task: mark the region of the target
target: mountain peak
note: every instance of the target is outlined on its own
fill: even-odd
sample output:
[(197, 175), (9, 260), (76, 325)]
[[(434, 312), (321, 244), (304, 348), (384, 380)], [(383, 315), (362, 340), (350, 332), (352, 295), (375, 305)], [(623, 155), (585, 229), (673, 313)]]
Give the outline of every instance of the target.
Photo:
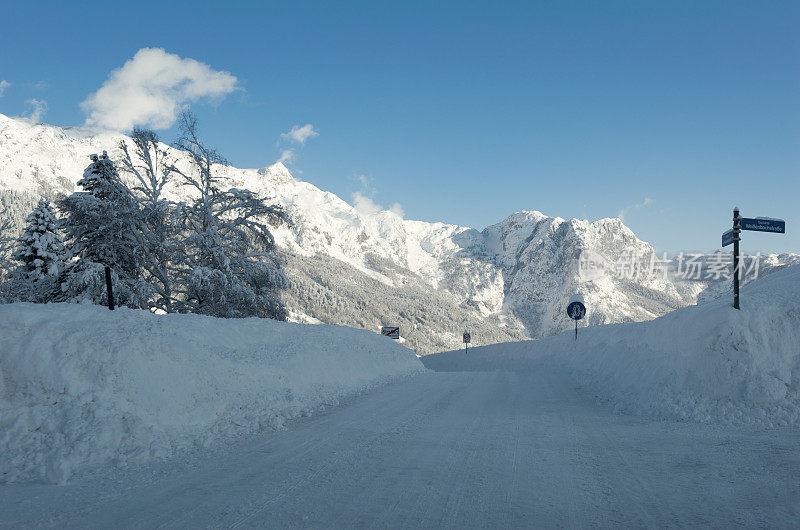
[(279, 161), (258, 170), (259, 174), (281, 182), (287, 182), (295, 180), (288, 168), (281, 162)]

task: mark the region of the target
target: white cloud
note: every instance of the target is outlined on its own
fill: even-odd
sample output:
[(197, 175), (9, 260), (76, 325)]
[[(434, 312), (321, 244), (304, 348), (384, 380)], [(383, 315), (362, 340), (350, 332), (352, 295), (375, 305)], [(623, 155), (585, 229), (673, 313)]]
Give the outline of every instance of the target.
[(0, 80), (0, 97), (2, 97), (4, 93), (4, 92), (11, 84), (11, 83), (5, 80)]
[[(376, 190), (372, 183), (374, 179), (360, 173), (352, 178), (361, 184), (361, 190), (356, 192), (351, 195), (353, 206), (357, 211), (363, 215), (368, 216), (376, 215), (387, 209), (375, 202), (371, 197), (375, 195)], [(399, 203), (395, 202), (388, 210), (390, 212), (400, 217), (404, 217), (404, 209)]]
[(656, 201), (649, 197), (645, 197), (643, 201), (640, 203), (628, 206), (619, 211), (618, 218), (622, 221), (624, 221), (625, 217), (629, 212), (633, 210), (637, 210), (648, 206), (654, 203)]
[(287, 133), (282, 133), (281, 137), (286, 140), (291, 140), (303, 145), (308, 139), (319, 135), (318, 131), (315, 131), (312, 124), (307, 124), (301, 127), (296, 125)]
[(287, 149), (282, 152), (278, 162), (283, 163), (289, 163), (293, 162), (296, 157), (296, 152), (292, 149)]
[[(319, 135), (318, 131), (315, 131), (312, 124), (307, 124), (301, 127), (296, 125), (288, 132), (280, 135), (284, 141), (295, 142), (300, 145), (303, 145), (308, 139)], [(296, 159), (297, 153), (295, 148), (289, 148), (282, 151), (279, 162), (284, 163), (291, 163)], [(280, 146), (280, 142), (279, 140), (275, 146)]]
[(174, 123), (179, 112), (191, 103), (204, 98), (221, 99), (237, 88), (237, 78), (228, 72), (212, 70), (208, 65), (189, 58), (183, 58), (159, 48), (142, 48), (121, 67), (114, 70), (99, 90), (87, 98), (80, 106), (87, 115), (86, 124), (117, 130), (128, 130), (137, 124), (159, 129), (168, 128)]
[(402, 218), (405, 216), (404, 210), (400, 203), (396, 202), (390, 207), (389, 211)]
[(43, 100), (33, 99), (28, 99), (25, 103), (31, 107), (31, 112), (24, 117), (28, 120), (34, 123), (40, 123), (42, 119), (46, 113), (48, 108), (47, 102)]
[(361, 193), (365, 195), (373, 195), (377, 192), (372, 183), (374, 180), (373, 178), (363, 174), (358, 174), (351, 178), (358, 182), (361, 186)]
[(370, 198), (360, 192), (354, 192), (352, 195), (353, 205), (356, 210), (360, 213), (368, 216), (375, 215), (381, 212), (384, 209)]

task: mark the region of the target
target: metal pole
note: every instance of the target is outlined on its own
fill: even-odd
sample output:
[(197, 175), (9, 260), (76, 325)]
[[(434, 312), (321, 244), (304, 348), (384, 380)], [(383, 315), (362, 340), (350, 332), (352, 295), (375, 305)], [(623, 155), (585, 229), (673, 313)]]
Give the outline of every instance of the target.
[(110, 310), (114, 310), (114, 304), (113, 291), (112, 284), (111, 271), (109, 266), (105, 266), (105, 277), (107, 290), (108, 306)]
[(575, 320), (575, 340), (577, 340), (578, 330), (578, 320)]
[(740, 287), (739, 268), (739, 243), (740, 239), (739, 235), (741, 231), (741, 220), (738, 207), (734, 207), (733, 214), (733, 278), (734, 300), (733, 306), (736, 310), (740, 309), (739, 289)]

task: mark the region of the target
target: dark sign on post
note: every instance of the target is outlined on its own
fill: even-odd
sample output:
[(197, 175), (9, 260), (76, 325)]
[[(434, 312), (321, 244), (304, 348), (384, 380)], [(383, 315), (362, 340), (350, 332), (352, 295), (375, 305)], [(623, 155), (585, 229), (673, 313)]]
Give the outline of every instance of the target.
[(733, 305), (735, 309), (740, 309), (739, 296), (741, 269), (739, 264), (740, 260), (740, 250), (739, 248), (740, 236), (742, 230), (778, 233), (785, 233), (785, 221), (780, 219), (776, 219), (764, 217), (750, 218), (744, 218), (740, 216), (738, 207), (734, 207), (733, 214), (733, 225), (732, 229), (727, 231), (722, 234), (722, 246), (725, 247), (733, 242), (733, 281), (734, 301)]
[(733, 231), (732, 229), (727, 231), (722, 234), (722, 247), (726, 247), (734, 242), (733, 235)]
[(396, 340), (400, 338), (399, 327), (381, 327), (381, 334), (388, 337)]
[(577, 335), (578, 321), (584, 317), (586, 313), (585, 301), (581, 295), (573, 295), (570, 299), (567, 309), (568, 316), (575, 321), (575, 340), (577, 340)]
[(758, 217), (760, 218), (741, 218), (742, 230), (778, 233), (785, 233), (785, 220)]

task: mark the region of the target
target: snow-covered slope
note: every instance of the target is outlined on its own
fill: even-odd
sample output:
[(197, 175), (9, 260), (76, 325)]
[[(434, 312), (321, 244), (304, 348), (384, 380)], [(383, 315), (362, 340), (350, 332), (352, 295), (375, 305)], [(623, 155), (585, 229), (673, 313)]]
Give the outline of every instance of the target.
[(776, 426), (800, 425), (800, 265), (785, 268), (743, 287), (740, 312), (734, 309), (728, 297), (681, 309), (649, 322), (607, 325), (580, 330), (576, 341), (571, 331), (541, 340), (501, 344), (470, 349), (468, 356), (461, 350), (424, 357), (423, 362), (430, 368), (447, 371), (474, 370), (535, 370), (542, 364), (563, 369), (598, 396), (611, 400), (621, 409), (663, 418)]
[(197, 315), (154, 315), (145, 311), (122, 308), (112, 312), (100, 306), (59, 304), (0, 304), (0, 455), (0, 481), (37, 480), (60, 483), (75, 469), (112, 462), (118, 465), (171, 455), (197, 445), (205, 446), (237, 434), (281, 426), (286, 419), (308, 415), (343, 398), (399, 376), (423, 370), (413, 352), (380, 335), (346, 327), (293, 324), (264, 319), (220, 319)]
[[(295, 225), (275, 228), (276, 240), (285, 254), (287, 273), (295, 291), (303, 291), (303, 296), (287, 294), (289, 308), (296, 319), (349, 325), (376, 330), (382, 325), (399, 325), (408, 345), (423, 354), (459, 346), (462, 330), (469, 328), (477, 345), (519, 338), (549, 336), (571, 325), (564, 314), (564, 304), (571, 294), (582, 293), (589, 304), (588, 321), (592, 324), (646, 320), (694, 302), (706, 284), (677, 285), (657, 274), (644, 274), (627, 281), (609, 275), (586, 282), (578, 275), (578, 258), (582, 252), (594, 252), (614, 261), (629, 252), (646, 261), (655, 256), (651, 246), (641, 241), (618, 219), (604, 219), (594, 222), (550, 217), (535, 211), (519, 212), (482, 231), (448, 224), (406, 220), (388, 210), (371, 215), (357, 210), (339, 197), (293, 177), (282, 163), (256, 170), (221, 167), (220, 172), (230, 178), (230, 185), (249, 188), (285, 206)], [(0, 115), (0, 200), (11, 204), (16, 216), (22, 220), (39, 196), (73, 192), (91, 153), (107, 150), (115, 158), (118, 143), (125, 137), (78, 128), (58, 128)], [(187, 187), (174, 186), (168, 191), (177, 199), (185, 198)], [(183, 153), (172, 151), (181, 165), (187, 163)], [(428, 308), (427, 315), (412, 306), (421, 304)]]

